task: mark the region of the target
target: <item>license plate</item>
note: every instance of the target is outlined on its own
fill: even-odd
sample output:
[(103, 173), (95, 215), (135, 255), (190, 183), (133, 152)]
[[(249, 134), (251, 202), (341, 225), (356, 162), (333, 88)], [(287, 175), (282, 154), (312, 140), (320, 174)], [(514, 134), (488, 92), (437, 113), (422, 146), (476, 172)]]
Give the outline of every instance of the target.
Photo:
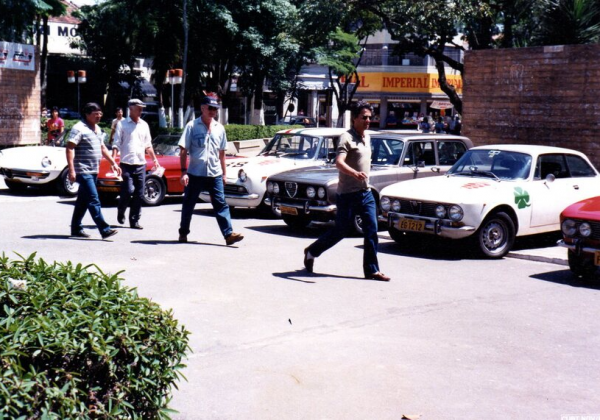
[(398, 230), (411, 231), (415, 231), (419, 232), (424, 230), (425, 226), (425, 221), (420, 220), (416, 220), (410, 219), (402, 218), (397, 222), (397, 226)]
[(282, 214), (292, 215), (296, 216), (298, 215), (298, 211), (295, 207), (280, 206), (280, 210)]
[(594, 263), (596, 266), (600, 266), (600, 251), (595, 251), (594, 259)]

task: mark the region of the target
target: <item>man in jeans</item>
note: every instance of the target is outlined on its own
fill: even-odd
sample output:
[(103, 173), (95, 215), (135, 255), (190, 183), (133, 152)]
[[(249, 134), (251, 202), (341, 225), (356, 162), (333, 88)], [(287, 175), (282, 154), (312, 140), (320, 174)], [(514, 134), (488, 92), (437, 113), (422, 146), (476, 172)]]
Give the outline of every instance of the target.
[(113, 159), (120, 153), (120, 163), (123, 179), (121, 186), (118, 207), (117, 222), (122, 225), (125, 221), (125, 212), (130, 205), (129, 220), (131, 229), (143, 229), (139, 222), (143, 200), (144, 188), (146, 173), (146, 163), (145, 152), (147, 152), (153, 160), (155, 169), (160, 167), (152, 146), (150, 130), (148, 124), (140, 117), (145, 105), (140, 99), (133, 99), (128, 102), (129, 110), (129, 117), (118, 122), (115, 129), (113, 149), (112, 153)]
[(109, 224), (105, 221), (101, 212), (101, 206), (96, 187), (96, 183), (99, 167), (99, 162), (102, 155), (110, 162), (113, 170), (120, 175), (121, 170), (111, 156), (103, 141), (105, 135), (97, 124), (101, 121), (102, 113), (100, 106), (95, 103), (88, 103), (83, 108), (84, 119), (73, 126), (68, 139), (66, 151), (70, 182), (79, 182), (79, 189), (71, 223), (71, 237), (86, 238), (91, 236), (83, 230), (82, 219), (88, 209), (104, 240), (118, 232), (111, 228)]
[[(180, 152), (180, 161), (182, 173), (181, 182), (185, 187), (179, 234), (179, 242), (185, 243), (190, 230), (191, 219), (200, 191), (209, 191), (213, 208), (216, 213), (216, 219), (227, 245), (231, 245), (244, 239), (241, 234), (233, 232), (232, 228), (229, 208), (225, 200), (224, 187), (226, 180), (226, 167), (225, 152), (227, 148), (227, 140), (225, 130), (222, 124), (214, 120), (220, 106), (218, 99), (215, 94), (209, 94), (202, 99), (201, 106), (201, 117), (189, 122), (186, 126), (179, 142)], [(190, 156), (188, 169), (188, 156)]]
[(368, 183), (371, 161), (371, 153), (370, 136), (366, 131), (369, 127), (372, 114), (372, 107), (367, 102), (359, 102), (351, 108), (352, 128), (341, 136), (337, 150), (336, 165), (339, 171), (339, 179), (336, 204), (337, 208), (335, 227), (323, 235), (316, 241), (304, 250), (304, 264), (308, 272), (313, 272), (314, 259), (343, 239), (347, 234), (353, 230), (353, 220), (357, 214), (361, 215), (363, 223), (364, 244), (363, 267), (365, 279), (387, 281), (391, 279), (380, 271), (377, 258), (377, 249), (378, 245), (376, 203)]

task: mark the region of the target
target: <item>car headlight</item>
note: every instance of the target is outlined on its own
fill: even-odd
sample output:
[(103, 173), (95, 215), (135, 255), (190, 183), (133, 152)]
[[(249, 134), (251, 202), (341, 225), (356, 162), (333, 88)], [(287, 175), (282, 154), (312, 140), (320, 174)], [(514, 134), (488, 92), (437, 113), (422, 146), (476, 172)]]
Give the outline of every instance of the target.
[(44, 168), (52, 165), (52, 162), (50, 158), (48, 157), (44, 157), (41, 162), (42, 167), (44, 167)]
[(306, 194), (308, 198), (314, 198), (316, 195), (316, 191), (314, 187), (310, 186), (306, 188)]
[(276, 183), (273, 183), (273, 193), (275, 194), (279, 194), (280, 190), (278, 183), (274, 182)]
[(579, 227), (579, 231), (580, 235), (584, 237), (588, 237), (591, 235), (592, 231), (590, 224), (586, 222), (583, 222)]
[(238, 177), (241, 182), (246, 182), (247, 180), (247, 176), (244, 170), (242, 169), (240, 169), (238, 173)]
[(319, 198), (321, 199), (325, 198), (326, 194), (325, 188), (321, 187), (319, 187), (317, 193)]
[(267, 192), (272, 193), (273, 191), (273, 182), (267, 182)]
[(576, 224), (575, 220), (567, 219), (563, 221), (561, 225), (561, 229), (563, 233), (564, 234), (568, 236), (574, 236), (576, 233)]
[(391, 207), (393, 212), (399, 212), (401, 207), (400, 201), (398, 200), (393, 200)]
[(383, 196), (380, 201), (380, 206), (383, 211), (389, 211), (391, 207), (391, 201), (389, 197)]
[(446, 208), (442, 205), (438, 205), (437, 207), (436, 205), (435, 211), (436, 217), (440, 218), (441, 219), (445, 217), (446, 215)]
[(463, 219), (464, 214), (463, 210), (460, 206), (456, 205), (451, 205), (448, 212), (450, 220), (457, 222)]

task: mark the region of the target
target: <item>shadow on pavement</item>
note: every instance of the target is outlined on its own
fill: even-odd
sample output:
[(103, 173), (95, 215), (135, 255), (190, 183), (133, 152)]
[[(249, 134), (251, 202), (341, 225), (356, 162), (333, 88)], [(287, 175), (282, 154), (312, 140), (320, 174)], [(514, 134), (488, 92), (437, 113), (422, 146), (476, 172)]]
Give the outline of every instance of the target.
[(307, 280), (303, 280), (295, 277), (314, 278), (329, 278), (349, 280), (372, 281), (377, 281), (379, 280), (365, 279), (364, 277), (344, 276), (337, 275), (324, 273), (310, 273), (303, 269), (291, 271), (286, 272), (274, 273), (273, 274), (274, 277), (283, 278), (281, 279), (296, 281), (306, 283), (315, 283), (315, 281)]
[(288, 237), (299, 238), (312, 238), (316, 239), (322, 234), (327, 231), (327, 227), (323, 227), (319, 226), (313, 227), (313, 224), (302, 230), (291, 229), (291, 228), (284, 224), (277, 224), (279, 225), (261, 226), (249, 226), (245, 229), (253, 230), (258, 232), (282, 236)]
[(208, 243), (193, 241), (187, 240), (189, 241), (185, 243), (181, 243), (176, 240), (135, 240), (130, 242), (135, 244), (152, 245), (198, 245), (211, 246), (229, 248), (239, 248), (235, 246), (229, 246), (220, 244)]
[(579, 277), (574, 274), (569, 270), (558, 270), (529, 276), (535, 279), (554, 283), (572, 287), (575, 288), (585, 288), (595, 290), (600, 290), (600, 277), (597, 272), (593, 278), (587, 280)]
[[(378, 250), (379, 253), (384, 253), (392, 255), (399, 255), (427, 259), (453, 261), (467, 259), (480, 259), (469, 247), (465, 241), (457, 240), (454, 241), (442, 238), (426, 237), (419, 237), (409, 243), (401, 245), (396, 243), (392, 240), (386, 241), (387, 237), (383, 237), (384, 241), (381, 241), (382, 238), (380, 234), (380, 240)], [(362, 244), (356, 248), (363, 248)]]
[(516, 238), (515, 243), (510, 251), (517, 251), (522, 250), (542, 248), (555, 247), (558, 240), (563, 238), (561, 232), (550, 232), (541, 234), (525, 236)]
[(23, 236), (22, 238), (25, 239), (37, 239), (48, 240), (46, 239), (54, 240), (58, 239), (62, 240), (67, 239), (67, 240), (86, 241), (106, 241), (106, 240), (99, 237), (100, 238), (89, 237), (91, 238), (83, 238), (73, 237), (69, 235), (31, 235), (27, 236)]

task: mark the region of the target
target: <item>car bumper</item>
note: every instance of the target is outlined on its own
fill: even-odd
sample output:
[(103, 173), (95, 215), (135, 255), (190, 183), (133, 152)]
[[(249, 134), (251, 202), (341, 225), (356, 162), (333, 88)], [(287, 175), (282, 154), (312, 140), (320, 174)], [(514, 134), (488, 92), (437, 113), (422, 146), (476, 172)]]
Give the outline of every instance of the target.
[(121, 185), (121, 181), (116, 179), (115, 180), (107, 179), (99, 179), (97, 182), (97, 188), (98, 192), (109, 193), (119, 193), (121, 188), (120, 185)]
[(312, 205), (307, 201), (303, 203), (282, 203), (276, 198), (272, 198), (269, 197), (265, 198), (265, 204), (266, 204), (272, 207), (278, 207), (282, 205), (288, 207), (297, 208), (295, 209), (301, 210), (304, 214), (308, 215), (312, 212), (331, 213), (335, 213), (337, 207), (333, 204), (323, 206), (321, 205)]
[[(225, 193), (225, 200), (229, 206), (238, 207), (258, 207), (261, 203), (261, 198), (259, 194), (253, 193), (244, 194), (240, 195), (235, 194)], [(206, 192), (201, 192), (200, 197), (204, 202), (210, 202), (210, 195)]]
[[(393, 228), (399, 230), (397, 226), (400, 219), (408, 219), (422, 221), (425, 223), (423, 230), (414, 232), (418, 233), (429, 234), (452, 239), (461, 239), (472, 235), (476, 231), (476, 227), (472, 226), (452, 226), (450, 221), (433, 218), (404, 214), (392, 212), (388, 212), (387, 221), (389, 228)], [(409, 230), (403, 230), (401, 231), (413, 232)]]
[(596, 246), (584, 246), (580, 241), (576, 241), (573, 243), (567, 243), (563, 240), (559, 240), (557, 243), (558, 246), (566, 248), (572, 251), (577, 255), (586, 254), (595, 254), (596, 252), (600, 252), (600, 247)]
[(20, 169), (6, 168), (0, 168), (0, 174), (4, 176), (5, 179), (30, 185), (46, 184), (55, 180), (59, 177), (61, 171), (41, 170)]

